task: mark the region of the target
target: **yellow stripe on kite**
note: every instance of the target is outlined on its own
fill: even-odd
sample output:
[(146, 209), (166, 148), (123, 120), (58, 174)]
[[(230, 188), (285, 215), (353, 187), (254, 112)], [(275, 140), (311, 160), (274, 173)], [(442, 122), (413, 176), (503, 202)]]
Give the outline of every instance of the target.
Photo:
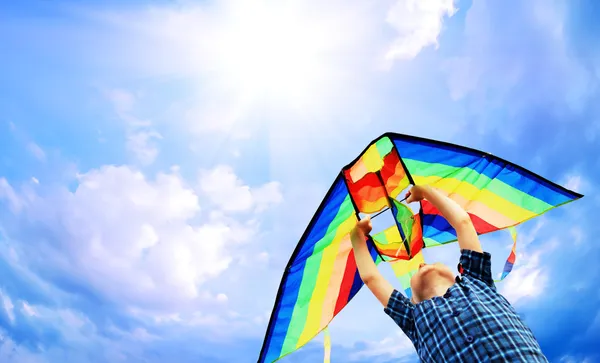
[[(489, 223), (498, 227), (510, 225), (534, 217), (534, 213), (512, 203), (485, 189), (481, 190), (466, 182), (462, 182), (453, 178), (447, 178), (443, 179), (437, 176), (429, 177), (425, 177), (415, 176), (415, 182), (419, 184), (426, 184), (431, 185), (447, 193), (458, 203), (469, 212), (476, 214)], [(454, 198), (454, 196), (460, 196), (460, 198)]]
[(398, 260), (391, 263), (392, 268), (396, 276), (399, 278), (404, 275), (408, 274), (412, 271), (417, 270), (419, 266), (419, 264), (424, 263), (424, 257), (421, 251), (410, 260)]
[(356, 182), (362, 178), (368, 173), (373, 173), (379, 171), (384, 166), (383, 160), (375, 143), (369, 147), (361, 157), (352, 167), (350, 170), (350, 176), (353, 182)]
[(363, 155), (362, 159), (366, 166), (368, 172), (376, 172), (380, 170), (384, 165), (382, 156), (380, 154), (376, 144), (372, 144), (366, 151)]
[(353, 183), (355, 183), (367, 174), (367, 168), (361, 157), (353, 166), (352, 166), (349, 172), (350, 173), (350, 177)]
[(342, 240), (333, 265), (333, 271), (322, 306), (321, 326), (326, 326), (332, 320), (344, 275), (346, 263), (350, 252), (352, 249), (350, 237), (348, 233)]
[(341, 223), (337, 229), (336, 234), (331, 243), (328, 247), (324, 249), (316, 282), (310, 301), (305, 324), (301, 335), (297, 342), (296, 347), (298, 348), (302, 346), (314, 337), (315, 333), (320, 332), (321, 324), (322, 308), (330, 281), (334, 266), (334, 263), (339, 250), (340, 245), (344, 238), (351, 230), (355, 226), (356, 220), (356, 215), (351, 215), (348, 219)]

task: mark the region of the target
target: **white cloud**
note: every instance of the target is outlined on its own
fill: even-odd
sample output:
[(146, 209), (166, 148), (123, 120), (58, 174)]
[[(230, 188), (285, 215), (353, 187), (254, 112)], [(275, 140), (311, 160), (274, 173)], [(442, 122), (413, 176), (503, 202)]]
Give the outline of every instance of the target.
[(264, 252), (259, 253), (257, 257), (256, 258), (257, 262), (264, 263), (268, 262), (269, 258), (270, 257), (268, 253), (263, 251)]
[(415, 355), (415, 349), (413, 344), (407, 336), (402, 331), (398, 331), (394, 335), (387, 337), (380, 341), (373, 341), (365, 342), (366, 346), (357, 352), (351, 354), (351, 359), (354, 360), (365, 359), (366, 357), (370, 361), (387, 361), (391, 358), (399, 359), (407, 357), (411, 357)]
[(576, 191), (580, 191), (581, 181), (581, 176), (577, 175), (572, 175), (574, 176), (569, 176), (564, 186), (568, 189)]
[(2, 297), (2, 301), (4, 309), (11, 322), (13, 322), (13, 324), (15, 319), (14, 310), (14, 306), (10, 297), (0, 290), (0, 296)]
[(29, 316), (36, 316), (37, 314), (35, 308), (30, 305), (25, 301), (23, 301), (22, 304), (22, 308), (23, 312)]
[(0, 361), (7, 363), (37, 363), (48, 362), (48, 360), (39, 355), (35, 354), (31, 352), (25, 347), (15, 342), (10, 336), (7, 332), (0, 328)]
[(580, 358), (582, 357), (576, 357), (568, 355), (565, 355), (560, 358), (559, 362), (564, 363), (590, 363), (595, 362), (591, 359), (586, 357)]
[[(544, 216), (540, 216), (535, 219), (535, 223), (530, 229), (526, 231), (522, 231), (520, 227), (517, 231), (518, 233), (518, 249), (523, 250), (536, 240), (537, 235), (539, 234), (543, 227), (547, 226), (546, 217)], [(510, 245), (512, 246), (512, 240)]]
[[(525, 107), (556, 102), (565, 104), (574, 112), (580, 111), (587, 102), (592, 83), (587, 70), (569, 51), (564, 33), (565, 13), (561, 4), (555, 2), (550, 5), (543, 0), (527, 1), (510, 1), (511, 13), (514, 18), (511, 22), (504, 21), (496, 13), (507, 11), (500, 8), (498, 3), (487, 1), (478, 1), (473, 3), (466, 16), (464, 31), (464, 43), (457, 47), (456, 55), (446, 61), (447, 81), (452, 98), (458, 100), (468, 96), (472, 98), (472, 111), (483, 114), (490, 107), (506, 107), (509, 116)], [(523, 92), (525, 84), (531, 84), (542, 92)], [(488, 123), (478, 126), (487, 128), (495, 126)]]
[(130, 133), (127, 137), (127, 147), (143, 165), (151, 165), (158, 155), (159, 151), (154, 141), (162, 138), (161, 134), (153, 130), (146, 131), (144, 130), (138, 130)]
[(144, 342), (149, 342), (154, 341), (159, 339), (159, 337), (155, 335), (149, 333), (146, 329), (138, 327), (134, 329), (131, 335), (136, 340)]
[(133, 111), (135, 103), (135, 96), (131, 93), (121, 89), (113, 89), (106, 92), (109, 99), (113, 104), (118, 114), (125, 118), (128, 118), (128, 114)]
[(438, 46), (438, 38), (442, 30), (443, 20), (445, 16), (452, 17), (457, 10), (454, 5), (454, 0), (434, 0), (430, 1), (408, 0), (398, 0), (389, 11), (387, 17), (387, 22), (398, 32), (397, 37), (388, 51), (386, 55), (386, 60), (405, 59), (411, 59), (417, 56), (423, 48), (433, 45)]
[(218, 302), (222, 303), (226, 303), (228, 300), (227, 294), (219, 293), (216, 298)]
[[(257, 230), (253, 221), (236, 220), (223, 215), (218, 218), (200, 220), (199, 195), (181, 179), (177, 173), (160, 173), (152, 180), (126, 166), (107, 166), (79, 175), (79, 184), (74, 192), (62, 189), (47, 195), (34, 195), (25, 208), (28, 220), (50, 228), (46, 236), (52, 243), (24, 245), (21, 249), (35, 248), (36, 254), (24, 254), (32, 263), (41, 263), (47, 268), (55, 268), (73, 278), (81, 279), (89, 286), (111, 299), (127, 305), (161, 309), (194, 308), (193, 301), (206, 299), (206, 295), (199, 289), (204, 282), (218, 275), (228, 268), (237, 244), (244, 242)], [(226, 296), (222, 294), (215, 298), (222, 303)], [(228, 174), (234, 180), (238, 180), (234, 174)], [(250, 200), (250, 205), (261, 205)]]
[(40, 161), (45, 161), (46, 159), (46, 154), (42, 148), (37, 144), (33, 142), (29, 142), (27, 146), (28, 150), (31, 152), (34, 157)]
[(281, 185), (277, 182), (269, 182), (255, 189), (253, 193), (255, 200), (256, 207), (258, 212), (262, 211), (274, 205), (280, 204), (283, 200), (283, 197), (281, 189)]
[(514, 305), (520, 304), (527, 299), (534, 298), (541, 295), (548, 285), (549, 277), (549, 273), (547, 269), (541, 262), (543, 255), (556, 249), (559, 245), (557, 239), (552, 239), (542, 247), (536, 250), (521, 248), (521, 252), (517, 251), (517, 261), (510, 274), (499, 286), (501, 293)]
[(5, 178), (0, 178), (0, 201), (7, 200), (9, 207), (13, 213), (19, 212), (23, 206), (23, 201), (19, 197), (13, 188), (8, 182)]
[(280, 203), (283, 199), (280, 184), (276, 182), (271, 182), (256, 188), (252, 188), (244, 183), (234, 172), (232, 168), (224, 165), (220, 165), (211, 170), (207, 170), (201, 171), (199, 185), (200, 190), (216, 205), (222, 210), (228, 212), (244, 212), (249, 211), (254, 208), (258, 212), (262, 211), (270, 206)]
[(142, 165), (149, 165), (154, 162), (159, 153), (158, 147), (156, 141), (162, 139), (162, 135), (152, 127), (152, 122), (138, 118), (133, 113), (138, 100), (136, 95), (123, 89), (113, 89), (106, 92), (106, 95), (113, 105), (115, 111), (121, 120), (125, 122), (125, 126), (127, 131), (127, 148)]
[(582, 194), (588, 194), (592, 193), (592, 186), (585, 177), (580, 174), (575, 174), (575, 173), (567, 176), (562, 184), (566, 188)]
[(571, 242), (575, 245), (580, 245), (585, 239), (585, 235), (586, 237), (585, 231), (579, 226), (572, 226), (574, 227), (570, 228), (569, 232), (572, 238)]

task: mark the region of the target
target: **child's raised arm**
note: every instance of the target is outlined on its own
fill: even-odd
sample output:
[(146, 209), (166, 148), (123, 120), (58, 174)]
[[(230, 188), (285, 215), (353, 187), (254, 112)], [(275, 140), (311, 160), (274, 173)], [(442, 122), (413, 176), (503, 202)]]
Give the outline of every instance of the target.
[(385, 308), (386, 307), (394, 289), (392, 285), (382, 276), (373, 260), (366, 244), (366, 236), (372, 229), (370, 218), (366, 218), (358, 222), (356, 226), (351, 233), (351, 240), (356, 262), (360, 277), (365, 284), (372, 292)]
[(477, 233), (467, 212), (458, 204), (453, 200), (440, 192), (434, 188), (426, 186), (415, 186), (410, 190), (407, 202), (409, 203), (425, 199), (432, 203), (448, 221), (452, 227), (456, 230), (458, 242), (460, 249), (464, 249), (479, 252), (483, 252)]

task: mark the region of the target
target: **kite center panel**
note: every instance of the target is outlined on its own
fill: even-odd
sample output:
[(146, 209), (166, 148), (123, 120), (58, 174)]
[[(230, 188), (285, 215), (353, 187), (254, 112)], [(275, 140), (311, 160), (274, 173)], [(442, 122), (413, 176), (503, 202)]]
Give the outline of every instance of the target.
[(368, 215), (376, 214), (373, 218), (373, 240), (380, 255), (385, 258), (409, 260), (423, 247), (420, 217), (419, 213), (400, 201), (411, 185), (409, 176), (392, 141), (388, 137), (383, 137), (367, 148), (356, 161), (343, 170), (343, 176), (357, 215), (361, 219)]

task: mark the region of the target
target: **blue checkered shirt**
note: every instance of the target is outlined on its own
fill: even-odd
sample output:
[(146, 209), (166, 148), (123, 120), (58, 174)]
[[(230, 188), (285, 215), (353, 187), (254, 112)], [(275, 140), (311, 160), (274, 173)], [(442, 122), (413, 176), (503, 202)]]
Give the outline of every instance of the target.
[(482, 253), (462, 249), (459, 266), (460, 276), (456, 276), (456, 283), (451, 286), (443, 297), (435, 297), (415, 305), (406, 297), (395, 289), (384, 311), (397, 323), (413, 343), (422, 362), (548, 362), (541, 350), (532, 332), (519, 317), (515, 310), (503, 296), (497, 292), (491, 273), (491, 255), (486, 252)]

